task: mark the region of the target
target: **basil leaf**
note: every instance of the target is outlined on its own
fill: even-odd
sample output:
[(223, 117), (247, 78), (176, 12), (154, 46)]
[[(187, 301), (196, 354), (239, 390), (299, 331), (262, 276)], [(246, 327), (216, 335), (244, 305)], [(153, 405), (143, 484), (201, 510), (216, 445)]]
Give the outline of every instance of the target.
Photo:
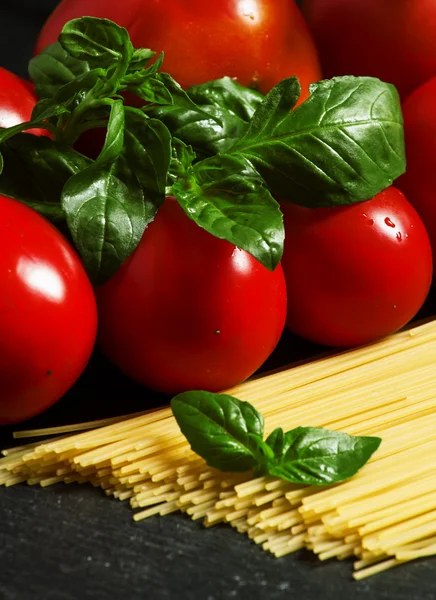
[(252, 162), (274, 194), (285, 200), (310, 207), (346, 204), (369, 199), (388, 186), (405, 171), (405, 156), (401, 108), (398, 93), (394, 87), (374, 78), (345, 76), (311, 85), (311, 97), (292, 112), (295, 96), (283, 81), (274, 88), (259, 107), (246, 134), (236, 143), (231, 152), (240, 154)]
[(171, 409), (182, 432), (190, 443), (192, 450), (203, 457), (209, 466), (228, 472), (248, 471), (256, 467), (258, 463), (258, 440), (262, 441), (263, 433), (263, 419), (260, 413), (250, 404), (229, 396), (200, 391), (193, 391), (180, 394), (171, 400)]
[(100, 164), (104, 162), (112, 162), (116, 160), (123, 150), (124, 144), (125, 118), (125, 114), (124, 105), (122, 100), (116, 100), (112, 105), (103, 149), (97, 159)]
[(36, 85), (35, 88), (36, 93), (40, 99), (47, 98), (51, 98), (60, 87), (75, 80), (77, 76), (87, 73), (90, 69), (88, 62), (74, 58), (67, 53), (58, 42), (48, 46), (39, 54), (31, 59), (29, 63), (29, 75)]
[(224, 239), (248, 252), (270, 270), (274, 270), (282, 257), (284, 237), (283, 218), (278, 204), (265, 187), (262, 179), (249, 163), (235, 156), (221, 155), (197, 163), (189, 169), (185, 177), (179, 179), (172, 185), (172, 192), (188, 216), (204, 229), (219, 238)]
[(365, 465), (380, 445), (382, 439), (375, 437), (350, 436), (344, 433), (309, 427), (299, 427), (283, 435), (283, 441), (279, 432), (275, 434), (269, 443), (276, 453), (276, 458), (268, 462), (267, 469), (268, 473), (294, 483), (309, 485), (326, 485), (338, 483), (348, 479), (357, 473), (359, 469)]
[[(149, 49), (141, 48), (134, 51), (128, 67), (128, 72), (143, 71), (148, 63), (157, 53)], [(161, 59), (159, 56), (162, 63), (163, 58), (163, 54)]]
[(263, 101), (263, 96), (259, 93), (239, 85), (230, 78), (226, 77), (222, 79), (192, 87), (187, 92), (190, 102), (182, 102), (177, 98), (170, 106), (155, 106), (144, 108), (148, 114), (163, 121), (174, 136), (191, 145), (199, 156), (204, 157), (212, 156), (218, 153), (226, 153), (247, 131), (248, 123), (256, 108)]
[(173, 137), (172, 140), (172, 151), (170, 167), (168, 177), (168, 185), (175, 183), (179, 177), (185, 177), (187, 172), (196, 158), (196, 154), (191, 147), (185, 144), (177, 138)]
[(188, 88), (187, 93), (193, 102), (202, 107), (212, 106), (232, 114), (245, 122), (249, 122), (258, 106), (263, 102), (264, 95), (257, 91), (243, 86), (238, 83), (228, 76), (223, 78), (205, 83), (196, 85)]
[(90, 167), (69, 180), (63, 190), (62, 203), (73, 239), (81, 255), (90, 278), (97, 285), (105, 283), (119, 268), (127, 257), (135, 250), (147, 225), (152, 221), (160, 204), (164, 201), (166, 181), (171, 153), (170, 136), (163, 124), (146, 118), (141, 111), (133, 109), (125, 110), (124, 150), (116, 157), (120, 141), (117, 122), (122, 110), (118, 107), (111, 115), (105, 145), (99, 159)]
[(282, 456), (284, 450), (285, 444), (285, 435), (283, 429), (279, 427), (272, 431), (271, 433), (265, 441), (265, 442), (271, 449), (276, 457)]
[(73, 176), (89, 166), (93, 162), (69, 147), (60, 146), (47, 137), (36, 136), (31, 134), (21, 133), (4, 143), (1, 148), (4, 159), (4, 167), (0, 177), (0, 193), (21, 201), (31, 207), (56, 224), (64, 223), (65, 217), (60, 202), (62, 190), (67, 181)]
[(91, 17), (83, 17), (69, 21), (65, 24), (59, 37), (59, 41), (63, 49), (72, 57), (87, 62), (91, 68), (95, 67), (106, 68), (114, 64), (125, 61), (129, 62), (133, 58), (134, 50), (127, 30), (108, 20)]
[(171, 105), (173, 101), (172, 95), (163, 82), (155, 77), (141, 77), (139, 75), (132, 81), (133, 78), (129, 76), (126, 77), (128, 84), (125, 89), (130, 92), (140, 97), (145, 102), (167, 105)]

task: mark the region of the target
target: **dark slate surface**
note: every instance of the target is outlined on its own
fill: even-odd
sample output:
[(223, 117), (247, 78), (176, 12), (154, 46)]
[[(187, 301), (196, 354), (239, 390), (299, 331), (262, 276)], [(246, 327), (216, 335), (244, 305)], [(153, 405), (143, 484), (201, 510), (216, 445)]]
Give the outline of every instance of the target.
[[(417, 562), (361, 583), (351, 581), (351, 564), (334, 562), (321, 564), (307, 552), (277, 560), (228, 527), (222, 526), (208, 530), (180, 515), (151, 519), (140, 524), (134, 524), (129, 506), (105, 497), (101, 491), (85, 486), (57, 486), (44, 490), (23, 485), (10, 489), (0, 489), (0, 600), (144, 600), (177, 600), (181, 598), (200, 600), (240, 599), (245, 600), (278, 600), (292, 598), (307, 600), (336, 600), (340, 597), (360, 599), (436, 600), (435, 560)], [(138, 387), (118, 373), (97, 352), (85, 374), (72, 391), (56, 407), (24, 426), (45, 426), (126, 413), (166, 400)], [(37, 32), (47, 13), (55, 4), (55, 0), (0, 0), (0, 64), (22, 75), (26, 75), (26, 62), (31, 54)], [(317, 349), (286, 335), (268, 366), (273, 366), (312, 354)], [(3, 428), (0, 432), (0, 448), (11, 445), (11, 430)]]

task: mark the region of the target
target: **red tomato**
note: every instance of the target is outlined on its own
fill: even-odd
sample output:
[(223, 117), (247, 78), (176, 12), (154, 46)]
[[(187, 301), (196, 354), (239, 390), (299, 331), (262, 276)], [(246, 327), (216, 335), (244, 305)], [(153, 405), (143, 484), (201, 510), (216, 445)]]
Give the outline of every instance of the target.
[(406, 324), (421, 307), (429, 291), (432, 275), (432, 256), (427, 232), (417, 213), (402, 193), (393, 186), (368, 201), (344, 207), (321, 208), (314, 210), (283, 203), (286, 236), (284, 256), (282, 263), (288, 290), (288, 305), (287, 328), (301, 336), (318, 343), (333, 346), (353, 346), (370, 342), (394, 332)]
[(317, 44), (325, 77), (348, 74), (375, 76), (396, 85), (404, 99), (411, 91), (431, 77), (436, 74), (436, 0), (303, 0), (303, 10)]
[(0, 230), (1, 234), (0, 273), (0, 424), (19, 422), (43, 411), (59, 399), (77, 379), (87, 363), (94, 345), (96, 333), (96, 306), (92, 288), (79, 259), (68, 243), (54, 227), (34, 211), (18, 201), (0, 195)]
[[(0, 67), (0, 127), (7, 128), (30, 120), (33, 108), (38, 100), (36, 96), (29, 87), (29, 83), (10, 72)], [(40, 135), (48, 135), (47, 131), (40, 129), (33, 129), (28, 132)]]
[(110, 359), (129, 376), (151, 388), (172, 394), (191, 389), (219, 391), (237, 384), (252, 374), (269, 356), (278, 342), (284, 326), (286, 307), (286, 289), (281, 266), (271, 273), (247, 253), (204, 231), (188, 218), (173, 198), (168, 198), (145, 233), (139, 247), (109, 282), (97, 290), (100, 329), (99, 334), (101, 346)]
[(189, 0), (125, 0), (121, 2), (102, 0), (64, 0), (55, 10), (43, 28), (36, 48), (37, 52), (56, 40), (64, 24), (71, 19), (87, 15), (108, 18), (128, 29), (134, 46), (150, 48), (156, 51), (165, 51), (164, 70), (172, 75), (184, 88), (226, 75), (237, 78), (243, 85), (256, 86), (265, 93), (281, 80), (292, 75), (297, 75), (300, 79), (306, 95), (309, 84), (321, 78), (316, 50), (299, 9), (292, 0)]
[(422, 218), (427, 228), (433, 248), (433, 256), (436, 256), (436, 173), (435, 169), (436, 161), (436, 115), (435, 108), (436, 86), (436, 78), (433, 78), (414, 92), (406, 101), (403, 106), (404, 123), (406, 144), (407, 171), (396, 183), (405, 193)]

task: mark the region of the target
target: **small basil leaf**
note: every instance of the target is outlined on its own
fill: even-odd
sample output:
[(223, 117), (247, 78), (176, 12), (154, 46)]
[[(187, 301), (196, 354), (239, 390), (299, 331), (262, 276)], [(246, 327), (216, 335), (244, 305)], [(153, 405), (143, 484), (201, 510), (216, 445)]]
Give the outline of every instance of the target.
[(248, 252), (270, 270), (274, 270), (282, 257), (284, 237), (283, 218), (278, 204), (265, 187), (262, 179), (249, 163), (239, 158), (221, 154), (195, 164), (183, 178), (179, 178), (173, 185), (172, 192), (188, 216), (195, 221), (198, 225), (218, 238), (225, 239), (236, 246)]
[(117, 100), (113, 102), (108, 123), (104, 146), (100, 154), (97, 159), (100, 164), (104, 162), (112, 162), (116, 160), (123, 150), (124, 144), (125, 116), (124, 104), (122, 100)]
[(21, 133), (4, 143), (1, 148), (4, 158), (4, 169), (0, 176), (0, 193), (19, 200), (28, 205), (56, 224), (62, 223), (65, 218), (60, 202), (62, 190), (67, 181), (74, 175), (87, 168), (93, 162), (69, 147), (60, 146), (47, 137), (36, 136), (31, 134)]
[(388, 186), (405, 171), (405, 159), (402, 116), (398, 93), (394, 87), (375, 78), (345, 76), (311, 85), (311, 96), (295, 110), (291, 111), (294, 99), (281, 83), (271, 91), (262, 105), (257, 109), (250, 127), (245, 136), (231, 149), (232, 153), (239, 153), (249, 160), (264, 178), (272, 192), (284, 200), (311, 207), (346, 204), (369, 199)]
[(272, 431), (266, 440), (266, 444), (270, 447), (274, 454), (277, 459), (283, 454), (284, 449), (285, 435), (283, 429), (279, 427)]
[(106, 68), (114, 64), (125, 60), (129, 62), (133, 57), (134, 51), (129, 35), (126, 29), (109, 20), (92, 17), (83, 17), (78, 19), (74, 19), (66, 23), (59, 37), (59, 41), (64, 50), (72, 57), (87, 62), (91, 68), (95, 67)]
[(187, 93), (193, 102), (202, 107), (212, 106), (232, 114), (245, 122), (249, 122), (255, 111), (264, 99), (264, 95), (257, 91), (243, 86), (238, 83), (228, 76), (223, 78), (205, 83), (193, 86), (188, 89)]
[(29, 63), (29, 74), (36, 85), (35, 89), (36, 93), (40, 99), (47, 98), (51, 98), (60, 87), (75, 80), (77, 76), (87, 73), (90, 69), (89, 64), (85, 61), (74, 58), (67, 53), (58, 42), (48, 46), (39, 54), (31, 59)]
[(69, 114), (70, 112), (67, 107), (62, 104), (54, 104), (50, 99), (45, 99), (40, 101), (34, 106), (31, 117), (31, 121), (43, 121), (51, 119), (62, 115)]
[(136, 77), (136, 82), (132, 77), (128, 76), (125, 79), (128, 84), (125, 88), (129, 92), (133, 93), (139, 97), (145, 102), (167, 105), (171, 105), (173, 101), (172, 95), (163, 82), (157, 78), (148, 76), (147, 78)]
[(179, 177), (185, 177), (196, 157), (195, 153), (191, 147), (185, 144), (180, 140), (174, 137), (173, 137), (171, 142), (172, 148), (171, 160), (167, 183), (170, 185), (174, 183)]
[(143, 71), (148, 63), (157, 53), (149, 49), (141, 48), (134, 51), (128, 67), (128, 72)]
[(182, 432), (190, 443), (192, 450), (204, 458), (209, 466), (225, 471), (247, 471), (256, 467), (258, 463), (258, 440), (262, 441), (263, 433), (263, 419), (253, 406), (230, 396), (217, 394), (201, 391), (193, 391), (180, 394), (171, 400), (171, 409)]
[(375, 437), (369, 437), (351, 436), (344, 433), (326, 430), (321, 428), (299, 427), (285, 434), (283, 447), (280, 455), (268, 463), (268, 473), (294, 483), (312, 485), (326, 485), (338, 483), (348, 479), (357, 473), (368, 461), (380, 445), (382, 439)]

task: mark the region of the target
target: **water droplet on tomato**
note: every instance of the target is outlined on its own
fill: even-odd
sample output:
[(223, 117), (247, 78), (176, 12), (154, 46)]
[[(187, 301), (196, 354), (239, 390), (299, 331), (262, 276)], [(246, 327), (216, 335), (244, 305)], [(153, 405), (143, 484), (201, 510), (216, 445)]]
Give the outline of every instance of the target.
[(402, 236), (401, 232), (397, 232), (396, 234), (396, 238), (400, 243), (402, 240)]
[(395, 225), (389, 217), (386, 217), (384, 220), (385, 224), (390, 227), (395, 227)]

